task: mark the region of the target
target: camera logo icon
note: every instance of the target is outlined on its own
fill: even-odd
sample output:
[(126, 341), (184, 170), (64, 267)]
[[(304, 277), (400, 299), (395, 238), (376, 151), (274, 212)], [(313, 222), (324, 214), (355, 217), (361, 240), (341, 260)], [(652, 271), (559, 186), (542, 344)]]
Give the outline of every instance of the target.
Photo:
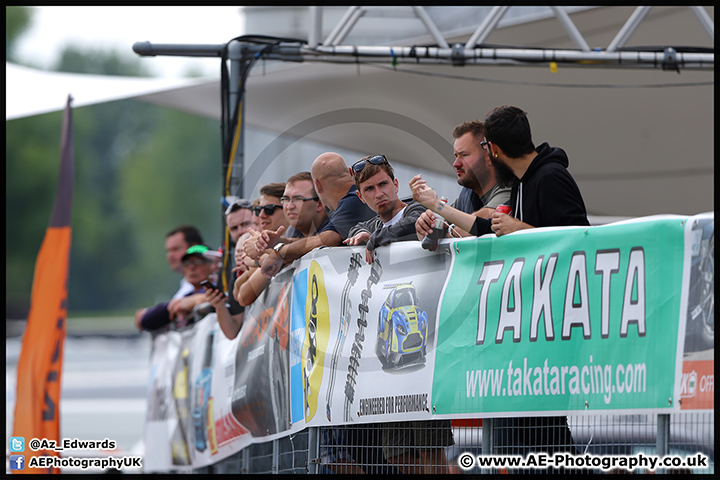
[(24, 437), (11, 437), (10, 440), (9, 450), (12, 452), (23, 452), (25, 449), (25, 441)]

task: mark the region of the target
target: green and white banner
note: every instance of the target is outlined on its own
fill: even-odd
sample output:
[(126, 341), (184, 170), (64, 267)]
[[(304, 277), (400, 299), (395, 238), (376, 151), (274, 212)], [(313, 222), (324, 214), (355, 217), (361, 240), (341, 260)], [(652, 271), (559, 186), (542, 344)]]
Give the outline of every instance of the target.
[(519, 412), (530, 414), (595, 410), (646, 410), (672, 407), (678, 358), (682, 356), (678, 340), (684, 248), (683, 244), (685, 217), (673, 217), (596, 227), (530, 230), (499, 238), (487, 238), (455, 243), (453, 264), (441, 302), (432, 403), (437, 414), (480, 414), (484, 416), (505, 416)]

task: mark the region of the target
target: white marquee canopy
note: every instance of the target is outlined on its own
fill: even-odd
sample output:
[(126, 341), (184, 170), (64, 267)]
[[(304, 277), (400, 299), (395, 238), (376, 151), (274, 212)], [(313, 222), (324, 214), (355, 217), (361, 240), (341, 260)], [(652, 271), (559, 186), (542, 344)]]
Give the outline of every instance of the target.
[[(369, 63), (336, 63), (307, 59), (302, 63), (259, 61), (251, 71), (246, 87), (244, 117), (246, 126), (256, 127), (292, 139), (302, 138), (340, 149), (385, 153), (393, 161), (452, 176), (452, 128), (464, 120), (480, 119), (495, 106), (511, 103), (528, 111), (535, 141), (565, 148), (570, 159), (570, 170), (579, 184), (590, 215), (637, 216), (668, 213), (693, 214), (714, 210), (714, 80), (712, 71), (667, 71), (659, 69), (599, 69), (562, 66), (556, 71), (540, 66), (455, 66), (405, 63), (396, 65), (380, 60)], [(68, 93), (74, 98), (74, 108), (129, 97), (213, 118), (220, 119), (220, 79), (160, 79), (100, 76), (44, 72), (6, 63), (6, 121), (63, 109)], [(659, 18), (656, 29), (672, 28), (673, 17)], [(587, 35), (587, 42), (600, 45), (607, 40)], [(510, 27), (504, 34), (512, 36), (518, 34)]]

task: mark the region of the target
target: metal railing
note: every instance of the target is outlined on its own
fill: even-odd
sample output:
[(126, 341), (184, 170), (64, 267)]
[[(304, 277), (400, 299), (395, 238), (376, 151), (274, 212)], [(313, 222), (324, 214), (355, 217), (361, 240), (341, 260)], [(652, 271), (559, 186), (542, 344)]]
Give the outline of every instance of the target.
[[(286, 437), (252, 445), (210, 467), (199, 469), (195, 473), (338, 474), (354, 473), (385, 474), (469, 473), (474, 474), (519, 473), (645, 473), (651, 472), (650, 463), (641, 463), (631, 469), (618, 466), (608, 468), (601, 463), (603, 458), (627, 458), (646, 459), (652, 456), (669, 458), (674, 464), (656, 466), (653, 473), (714, 473), (714, 411), (701, 411), (675, 414), (654, 414), (634, 415), (602, 414), (567, 416), (567, 426), (571, 434), (570, 441), (553, 434), (558, 431), (557, 417), (443, 420), (366, 424), (331, 427), (312, 427)], [(536, 466), (514, 469), (506, 465), (482, 466), (476, 461), (469, 468), (461, 465), (463, 457), (499, 459), (517, 455), (527, 460), (529, 452), (568, 455), (562, 468)], [(695, 461), (699, 454), (706, 457), (706, 463), (686, 465)]]

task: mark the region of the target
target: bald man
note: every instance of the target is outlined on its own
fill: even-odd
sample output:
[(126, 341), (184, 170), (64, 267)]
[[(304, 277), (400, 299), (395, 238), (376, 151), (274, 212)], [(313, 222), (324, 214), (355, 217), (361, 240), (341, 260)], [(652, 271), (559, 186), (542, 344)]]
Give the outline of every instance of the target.
[(339, 246), (348, 236), (350, 229), (359, 222), (372, 218), (375, 214), (368, 206), (361, 201), (357, 194), (357, 189), (349, 168), (341, 155), (333, 152), (326, 152), (316, 158), (311, 168), (311, 174), (317, 194), (330, 211), (330, 221), (325, 230), (314, 236), (306, 238), (287, 244), (279, 243), (280, 235), (272, 232), (264, 232), (264, 245), (258, 245), (270, 250), (269, 254), (261, 264), (263, 273), (269, 277), (274, 276), (281, 268), (284, 263), (288, 263), (321, 246)]

